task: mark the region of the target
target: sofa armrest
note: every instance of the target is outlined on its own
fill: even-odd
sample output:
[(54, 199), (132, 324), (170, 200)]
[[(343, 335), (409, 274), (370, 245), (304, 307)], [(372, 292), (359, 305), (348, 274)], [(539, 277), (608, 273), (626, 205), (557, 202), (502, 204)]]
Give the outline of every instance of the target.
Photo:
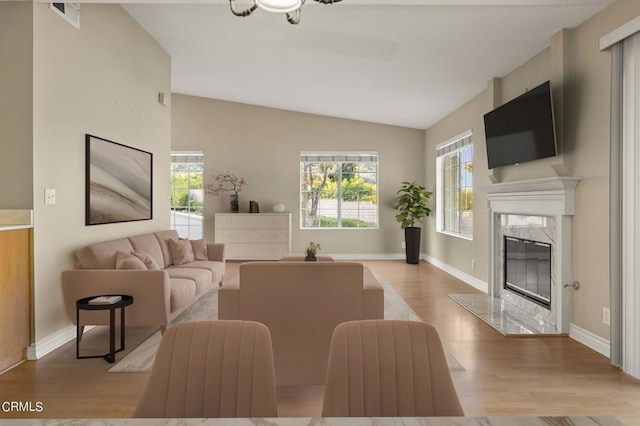
[(239, 274), (227, 281), (224, 282), (218, 291), (218, 319), (225, 320), (236, 319), (240, 319), (240, 295)]
[(225, 262), (225, 255), (224, 244), (218, 243), (212, 244), (207, 244), (208, 259), (212, 261), (216, 261)]
[(371, 272), (366, 268), (364, 268), (363, 275), (363, 319), (384, 319), (384, 291), (382, 286)]
[[(149, 325), (158, 326), (167, 325), (170, 319), (170, 285), (168, 272), (160, 270), (70, 270), (62, 272), (62, 284), (67, 314), (74, 324), (76, 323), (76, 300), (86, 297), (113, 294), (133, 295), (134, 303), (126, 309), (126, 325)], [(81, 325), (108, 325), (108, 311), (82, 311), (81, 316)]]

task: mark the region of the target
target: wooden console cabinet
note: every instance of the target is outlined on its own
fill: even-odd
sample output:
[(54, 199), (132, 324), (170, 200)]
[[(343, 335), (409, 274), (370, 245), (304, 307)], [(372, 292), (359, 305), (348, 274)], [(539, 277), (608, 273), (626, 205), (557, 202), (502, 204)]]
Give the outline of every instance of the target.
[(291, 213), (220, 213), (215, 215), (215, 243), (225, 243), (225, 254), (227, 259), (234, 260), (276, 260), (283, 256), (290, 254), (291, 248)]

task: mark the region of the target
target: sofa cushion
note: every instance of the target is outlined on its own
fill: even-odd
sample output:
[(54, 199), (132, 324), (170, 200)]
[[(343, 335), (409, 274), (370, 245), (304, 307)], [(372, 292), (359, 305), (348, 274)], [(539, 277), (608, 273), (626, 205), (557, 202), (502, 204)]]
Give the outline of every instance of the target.
[(169, 246), (171, 250), (174, 265), (181, 265), (187, 263), (194, 262), (194, 257), (193, 252), (189, 240), (181, 239), (179, 240), (169, 240)]
[(195, 282), (196, 288), (196, 295), (213, 288), (212, 274), (210, 270), (203, 269), (181, 268), (177, 267), (172, 267), (165, 269), (171, 279), (176, 278), (189, 279)]
[(196, 285), (194, 281), (190, 279), (172, 278), (170, 280), (170, 308), (172, 313), (184, 306), (192, 303), (196, 293)]
[(195, 261), (181, 265), (175, 265), (171, 267), (174, 268), (204, 269), (210, 271), (212, 275), (212, 283), (219, 283), (223, 279), (225, 270), (225, 266), (223, 262), (213, 261)]
[(199, 239), (197, 240), (189, 240), (191, 245), (194, 256), (194, 261), (207, 261), (208, 257), (207, 244), (205, 239)]
[(143, 252), (133, 252), (132, 255), (135, 256), (141, 260), (145, 265), (147, 269), (152, 270), (158, 270), (160, 269), (158, 265), (152, 256), (147, 253)]
[(134, 249), (127, 238), (120, 239), (96, 243), (79, 249), (76, 254), (82, 268), (83, 269), (115, 269), (116, 265), (116, 252), (119, 250), (129, 254)]
[(179, 238), (177, 231), (173, 230), (167, 230), (154, 233), (160, 245), (163, 254), (164, 264), (163, 268), (173, 265), (173, 260), (170, 249), (168, 240), (178, 240)]
[(129, 237), (129, 240), (135, 252), (139, 252), (146, 253), (152, 257), (158, 267), (157, 269), (162, 269), (165, 265), (163, 253), (159, 242), (155, 235), (151, 233)]
[(138, 270), (146, 270), (148, 269), (144, 263), (141, 259), (129, 253), (121, 251), (116, 251), (116, 262), (115, 269)]

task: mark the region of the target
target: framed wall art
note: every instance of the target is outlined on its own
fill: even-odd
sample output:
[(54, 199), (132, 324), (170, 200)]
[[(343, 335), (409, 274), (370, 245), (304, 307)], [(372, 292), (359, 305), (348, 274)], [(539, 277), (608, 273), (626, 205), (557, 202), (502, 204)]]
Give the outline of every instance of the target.
[(85, 187), (86, 195), (85, 222), (86, 226), (103, 224), (145, 220), (152, 220), (152, 172), (153, 154), (142, 150), (87, 134), (85, 139), (86, 149), (86, 182)]

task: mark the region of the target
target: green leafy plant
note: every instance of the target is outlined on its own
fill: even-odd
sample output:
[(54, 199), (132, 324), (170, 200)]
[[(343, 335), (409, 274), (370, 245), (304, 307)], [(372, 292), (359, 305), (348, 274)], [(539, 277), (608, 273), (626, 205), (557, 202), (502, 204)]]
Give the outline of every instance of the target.
[(401, 188), (397, 192), (395, 209), (399, 212), (395, 217), (400, 224), (402, 229), (409, 227), (414, 227), (415, 223), (425, 217), (430, 215), (431, 209), (426, 204), (433, 192), (425, 191), (425, 187), (415, 182), (408, 182), (404, 181)]

